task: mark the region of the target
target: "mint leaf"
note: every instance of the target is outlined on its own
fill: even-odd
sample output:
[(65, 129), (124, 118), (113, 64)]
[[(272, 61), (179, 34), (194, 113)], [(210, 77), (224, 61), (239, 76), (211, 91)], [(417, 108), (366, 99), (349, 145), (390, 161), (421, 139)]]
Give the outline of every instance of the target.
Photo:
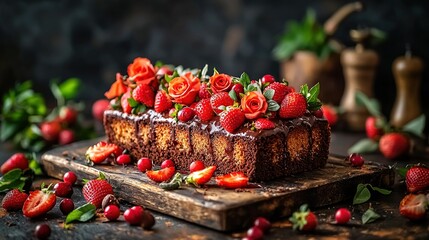
[(309, 95), (307, 99), (307, 102), (316, 102), (318, 101), (318, 97), (320, 90), (320, 84), (318, 83), (314, 85), (309, 91)]
[(25, 184), (27, 177), (23, 177), (23, 171), (20, 169), (14, 169), (3, 175), (0, 179), (0, 192), (7, 191), (13, 189), (17, 189), (22, 190)]
[(231, 90), (230, 90), (228, 94), (229, 94), (230, 98), (234, 100), (236, 102), (240, 101), (239, 100), (237, 96), (235, 91), (233, 89)]
[(91, 219), (95, 216), (96, 210), (96, 206), (90, 203), (87, 203), (75, 209), (67, 215), (65, 222), (67, 224), (71, 222), (76, 221), (85, 222)]
[(130, 98), (127, 99), (128, 102), (131, 107), (134, 108), (138, 106), (139, 104), (139, 102), (138, 102), (134, 99), (130, 97)]
[(380, 193), (384, 195), (388, 195), (393, 191), (385, 189), (384, 189), (377, 187), (375, 187), (371, 185), (369, 185), (373, 190)]
[(269, 100), (267, 101), (268, 105), (268, 111), (270, 111), (274, 112), (278, 110), (279, 110), (280, 106), (278, 103), (273, 100)]
[(0, 178), (0, 183), (6, 182), (10, 182), (19, 179), (22, 175), (22, 170), (18, 168), (11, 170), (4, 175)]
[(408, 170), (409, 169), (405, 167), (403, 168), (396, 168), (396, 170), (397, 174), (403, 178), (405, 178), (406, 174)]
[(251, 82), (251, 81), (248, 75), (246, 74), (248, 73), (243, 72), (240, 77), (239, 83), (240, 82), (243, 86), (245, 90), (247, 87)]
[(380, 215), (375, 212), (372, 208), (369, 208), (362, 216), (362, 223), (364, 224), (371, 223), (375, 221), (381, 217)]
[(372, 116), (382, 117), (381, 110), (379, 102), (375, 99), (368, 98), (365, 94), (359, 91), (357, 91), (355, 97), (356, 102), (361, 105), (365, 106), (366, 108)]
[(36, 156), (33, 152), (32, 157), (29, 161), (29, 168), (33, 171), (35, 175), (41, 175), (43, 174), (42, 169), (40, 165), (36, 159)]
[(358, 184), (357, 188), (353, 201), (353, 205), (360, 204), (365, 202), (369, 200), (371, 196), (371, 194), (368, 188), (367, 189), (367, 184)]
[(61, 93), (61, 94), (65, 100), (69, 100), (75, 98), (79, 90), (81, 84), (79, 79), (77, 78), (68, 78), (63, 82), (58, 85), (59, 90)]
[(369, 139), (366, 138), (359, 141), (353, 145), (348, 149), (348, 153), (362, 153), (375, 152), (378, 148), (378, 144), (376, 141)]
[(413, 134), (420, 137), (424, 137), (423, 131), (425, 127), (425, 115), (423, 114), (409, 122), (405, 125), (402, 128), (403, 131)]
[(275, 93), (275, 90), (273, 89), (266, 89), (263, 94), (265, 98), (269, 99), (267, 100), (272, 100), (273, 97)]

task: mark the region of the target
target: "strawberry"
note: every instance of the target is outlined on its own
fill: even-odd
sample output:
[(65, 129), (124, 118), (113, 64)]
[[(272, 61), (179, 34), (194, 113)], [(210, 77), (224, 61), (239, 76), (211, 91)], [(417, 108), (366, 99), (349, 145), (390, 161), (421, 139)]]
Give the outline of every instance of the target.
[(373, 140), (378, 141), (380, 138), (384, 133), (383, 128), (379, 126), (379, 122), (382, 120), (372, 116), (371, 116), (366, 119), (365, 126), (366, 134), (368, 138)]
[(328, 122), (330, 126), (334, 126), (337, 123), (338, 119), (338, 115), (336, 109), (329, 105), (322, 105), (321, 108), (324, 117)]
[(234, 100), (232, 99), (231, 98), (227, 92), (221, 92), (214, 94), (210, 99), (210, 103), (213, 110), (216, 114), (220, 114), (222, 111), (222, 110), (218, 108), (221, 106), (225, 106), (223, 107), (231, 106), (234, 104)]
[(237, 83), (233, 85), (232, 90), (234, 90), (236, 94), (236, 95), (239, 99), (241, 93), (242, 95), (244, 92), (244, 88), (242, 84), (241, 83)]
[(387, 158), (390, 159), (394, 159), (404, 155), (408, 153), (410, 147), (409, 138), (404, 135), (400, 133), (388, 133), (383, 135), (380, 139), (379, 144), (379, 149), (382, 154)]
[(274, 90), (274, 94), (272, 100), (276, 101), (279, 104), (281, 104), (286, 95), (292, 92), (295, 92), (295, 89), (282, 83), (276, 82), (272, 82), (274, 83), (271, 83), (265, 88), (264, 93), (267, 89), (271, 89)]
[(63, 129), (65, 130), (61, 130), (59, 134), (59, 139), (58, 141), (60, 145), (64, 145), (69, 144), (75, 141), (75, 134), (73, 130), (69, 129)]
[(276, 125), (274, 125), (276, 124), (268, 119), (264, 118), (259, 118), (254, 122), (254, 126), (255, 128), (260, 130), (261, 129), (274, 129)]
[(186, 181), (188, 184), (192, 184), (196, 186), (202, 185), (210, 181), (216, 169), (216, 166), (210, 166), (201, 170), (192, 172), (187, 176)]
[(261, 79), (262, 84), (270, 84), (275, 82), (275, 77), (269, 74), (265, 74), (267, 75), (264, 75)]
[(55, 206), (56, 202), (56, 195), (52, 192), (54, 191), (49, 190), (50, 186), (47, 188), (42, 188), (41, 190), (37, 190), (30, 192), (30, 194), (24, 203), (22, 209), (24, 216), (28, 217), (29, 218), (34, 218), (42, 215), (46, 213), (52, 209)]
[(96, 101), (95, 101), (92, 106), (92, 117), (100, 122), (102, 122), (104, 118), (104, 111), (105, 111), (110, 108), (110, 102), (106, 99), (100, 99)]
[(173, 104), (168, 94), (163, 90), (159, 90), (156, 95), (155, 97), (154, 110), (159, 113), (161, 113), (173, 107)]
[(289, 220), (293, 223), (293, 229), (295, 230), (306, 231), (310, 231), (314, 230), (317, 226), (318, 222), (317, 217), (314, 213), (309, 210), (307, 205), (305, 204), (303, 205), (302, 205), (298, 211), (294, 212)]
[(305, 114), (307, 107), (307, 102), (304, 96), (300, 93), (296, 92), (292, 92), (292, 93), (286, 95), (286, 96), (281, 103), (280, 107), (279, 114), (281, 118), (297, 118), (302, 116)]
[(231, 133), (235, 131), (236, 129), (240, 128), (245, 121), (245, 116), (241, 109), (236, 108), (232, 108), (224, 111), (220, 114), (220, 123), (223, 128), (227, 131)]
[(47, 141), (52, 142), (57, 140), (60, 132), (62, 128), (60, 123), (58, 122), (60, 121), (49, 121), (47, 122), (43, 122), (40, 126), (40, 130), (43, 138)]
[(417, 194), (419, 195), (412, 194), (408, 194), (401, 200), (399, 208), (399, 211), (401, 215), (411, 220), (417, 220), (422, 219), (425, 215), (428, 205), (428, 201), (425, 195), (423, 194)]
[(65, 106), (61, 108), (59, 113), (59, 117), (61, 121), (70, 125), (75, 123), (77, 119), (78, 113), (76, 109), (72, 107), (69, 106)]
[(210, 101), (210, 99), (203, 99), (199, 101), (195, 107), (195, 111), (197, 115), (200, 119), (202, 121), (209, 121), (214, 117), (214, 113), (211, 106)]
[(122, 149), (118, 146), (117, 145), (112, 143), (108, 143), (104, 141), (101, 141), (96, 144), (88, 148), (85, 154), (87, 160), (89, 160), (96, 164), (102, 162), (109, 157), (113, 155), (113, 157), (117, 157), (118, 156), (122, 153)]
[(127, 91), (127, 92), (124, 93), (121, 98), (121, 105), (123, 112), (127, 113), (131, 113), (132, 109), (132, 108), (129, 103), (128, 100), (131, 96), (131, 90), (130, 87)]
[(202, 99), (206, 99), (211, 97), (211, 93), (209, 91), (207, 87), (207, 83), (202, 83), (200, 87), (199, 94), (199, 98)]
[(173, 70), (168, 66), (164, 65), (165, 66), (160, 67), (158, 71), (156, 72), (156, 76), (160, 77), (161, 78), (162, 78), (166, 75), (164, 74), (171, 75), (173, 74)]
[(29, 195), (17, 189), (12, 189), (5, 195), (2, 201), (2, 207), (8, 211), (16, 211), (22, 209), (24, 203), (28, 196)]
[(182, 109), (178, 112), (178, 120), (180, 120), (182, 122), (187, 122), (192, 119), (193, 119), (195, 115), (195, 111), (191, 108), (190, 107), (186, 107)]
[(100, 208), (102, 206), (102, 202), (105, 196), (109, 194), (114, 194), (113, 189), (109, 182), (106, 180), (104, 175), (100, 172), (100, 176), (96, 179), (90, 180), (86, 182), (82, 189), (82, 193), (86, 201), (96, 206), (96, 208)]
[(147, 177), (156, 182), (164, 182), (169, 180), (175, 173), (175, 167), (169, 167), (158, 170), (150, 170), (146, 171), (146, 173)]
[(423, 190), (427, 189), (429, 186), (429, 168), (428, 168), (421, 166), (414, 166), (409, 169), (406, 174), (406, 181), (407, 189), (410, 193), (414, 193)]
[(24, 170), (28, 168), (29, 166), (29, 162), (25, 154), (21, 153), (15, 153), (7, 160), (1, 166), (0, 170), (1, 174), (5, 174), (11, 170), (17, 168)]
[(248, 177), (242, 172), (234, 172), (220, 176), (217, 176), (215, 179), (218, 186), (230, 189), (239, 188), (243, 188), (247, 186), (248, 182)]
[(145, 84), (140, 84), (133, 90), (132, 95), (132, 96), (136, 101), (145, 105), (148, 107), (153, 107), (154, 105), (155, 99), (155, 95), (151, 87)]

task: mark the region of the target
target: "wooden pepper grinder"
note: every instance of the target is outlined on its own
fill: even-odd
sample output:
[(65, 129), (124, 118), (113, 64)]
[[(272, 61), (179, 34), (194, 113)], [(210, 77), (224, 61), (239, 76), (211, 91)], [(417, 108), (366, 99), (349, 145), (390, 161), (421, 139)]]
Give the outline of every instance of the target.
[(379, 60), (378, 54), (374, 51), (364, 47), (364, 44), (371, 36), (369, 29), (360, 29), (358, 30), (351, 30), (350, 35), (353, 41), (356, 42), (356, 47), (344, 50), (341, 55), (341, 61), (343, 68), (345, 79), (345, 89), (342, 97), (340, 106), (344, 111), (344, 119), (349, 129), (355, 131), (363, 131), (365, 128), (365, 123), (366, 119), (369, 115), (369, 113), (365, 107), (357, 104), (356, 99), (356, 92), (359, 91), (363, 93), (371, 99), (373, 96), (373, 83), (376, 70)]
[(421, 59), (412, 55), (410, 50), (406, 50), (405, 56), (398, 57), (392, 64), (392, 69), (394, 76), (397, 90), (396, 99), (391, 113), (390, 124), (397, 128), (403, 127), (405, 124), (421, 115), (420, 92), (420, 87), (423, 67), (423, 63)]

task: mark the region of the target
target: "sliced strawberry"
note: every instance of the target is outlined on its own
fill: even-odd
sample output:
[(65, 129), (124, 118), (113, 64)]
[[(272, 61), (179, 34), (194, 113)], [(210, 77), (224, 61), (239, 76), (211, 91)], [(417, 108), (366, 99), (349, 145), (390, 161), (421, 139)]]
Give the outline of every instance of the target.
[(221, 92), (214, 94), (210, 99), (211, 107), (216, 114), (220, 114), (223, 110), (219, 109), (220, 106), (225, 106), (223, 107), (231, 106), (234, 104), (234, 100), (229, 96), (228, 92)]
[(132, 95), (132, 96), (136, 101), (141, 103), (147, 106), (148, 107), (153, 107), (154, 105), (155, 99), (155, 95), (151, 87), (145, 84), (140, 84), (133, 90)]
[(210, 121), (214, 116), (215, 115), (213, 111), (210, 103), (210, 99), (201, 99), (203, 100), (199, 101), (195, 107), (195, 111), (197, 115), (200, 119), (202, 121)]
[(8, 211), (14, 211), (22, 209), (24, 203), (28, 196), (29, 195), (17, 189), (12, 189), (5, 195), (2, 201), (2, 207)]
[(173, 104), (168, 94), (163, 90), (159, 90), (156, 95), (155, 97), (154, 110), (159, 113), (161, 113), (173, 107)]
[(100, 172), (100, 177), (96, 179), (91, 180), (86, 183), (85, 184), (82, 189), (82, 193), (86, 201), (94, 205), (98, 208), (100, 208), (102, 204), (102, 202), (105, 196), (109, 194), (114, 194), (113, 189), (109, 182), (105, 179), (105, 176), (101, 173)]
[(88, 148), (85, 155), (87, 160), (89, 160), (96, 164), (102, 162), (111, 156), (117, 157), (118, 156), (122, 153), (122, 149), (118, 146), (117, 145), (112, 143), (108, 143), (104, 141), (102, 141)]
[(123, 112), (127, 113), (131, 113), (132, 109), (132, 108), (129, 103), (128, 100), (130, 97), (131, 99), (131, 90), (132, 89), (128, 88), (127, 92), (124, 93), (121, 98), (121, 101), (120, 101)]
[(303, 116), (307, 109), (307, 102), (304, 96), (300, 93), (296, 92), (292, 92), (292, 93), (286, 95), (282, 102), (280, 107), (279, 114), (281, 118), (297, 118)]
[(258, 118), (254, 123), (254, 127), (257, 129), (274, 129), (276, 125), (275, 124), (275, 123), (266, 118)]
[(48, 188), (43, 188), (39, 190), (32, 191), (28, 197), (25, 201), (22, 209), (24, 216), (28, 217), (29, 218), (34, 218), (42, 215), (46, 213), (52, 209), (55, 205), (56, 201), (56, 196), (53, 192), (49, 190), (49, 186)]
[(202, 185), (210, 181), (216, 169), (216, 166), (210, 166), (198, 171), (195, 171), (189, 174), (186, 179), (186, 182), (190, 184), (194, 184), (196, 186)]
[(305, 231), (311, 231), (315, 229), (317, 227), (318, 223), (317, 217), (314, 213), (309, 210), (307, 205), (305, 204), (301, 206), (299, 210), (293, 213), (289, 220), (293, 223), (293, 228), (294, 230)]
[(175, 167), (169, 167), (158, 170), (150, 170), (146, 171), (146, 173), (147, 177), (156, 182), (164, 182), (169, 180), (175, 173)]
[(411, 220), (417, 220), (422, 219), (425, 215), (428, 205), (428, 201), (425, 195), (423, 194), (414, 195), (416, 194), (410, 194), (408, 195), (407, 195), (401, 200), (399, 208), (400, 214), (405, 217)]
[(428, 168), (421, 166), (414, 166), (407, 171), (406, 176), (406, 180), (407, 190), (411, 193), (413, 193), (424, 190), (428, 188), (429, 188), (429, 168)]
[(246, 120), (245, 115), (241, 110), (241, 109), (236, 108), (232, 108), (224, 111), (220, 114), (220, 123), (223, 128), (227, 131), (231, 133), (233, 133), (236, 129), (240, 128), (245, 121)]
[(231, 189), (238, 188), (243, 188), (247, 186), (248, 182), (248, 177), (242, 172), (233, 172), (228, 174), (216, 177), (216, 181), (218, 186)]

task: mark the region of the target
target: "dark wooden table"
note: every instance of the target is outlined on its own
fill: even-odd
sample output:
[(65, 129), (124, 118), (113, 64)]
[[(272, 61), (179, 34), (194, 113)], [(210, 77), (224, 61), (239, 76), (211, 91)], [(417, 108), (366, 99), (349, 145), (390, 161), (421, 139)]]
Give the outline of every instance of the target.
[[(286, 218), (273, 222), (273, 227), (263, 239), (429, 239), (429, 222), (428, 218), (418, 222), (412, 222), (400, 216), (398, 210), (399, 202), (406, 193), (405, 184), (399, 182), (393, 186), (393, 192), (387, 196), (374, 196), (369, 202), (358, 205), (352, 205), (352, 196), (347, 201), (327, 207), (317, 209), (313, 209), (318, 217), (319, 223), (316, 231), (309, 233), (299, 233), (292, 230), (290, 223)], [(122, 218), (115, 222), (108, 222), (101, 215), (90, 222), (73, 224), (72, 228), (67, 230), (63, 228), (64, 217), (58, 208), (59, 200), (57, 206), (42, 218), (33, 220), (29, 220), (23, 216), (21, 211), (8, 213), (0, 207), (0, 239), (29, 239), (34, 238), (33, 232), (36, 225), (44, 222), (49, 224), (52, 230), (51, 239), (239, 239), (245, 236), (245, 231), (223, 233), (206, 228), (159, 213), (153, 212), (156, 219), (156, 225), (150, 232), (138, 227), (129, 226)], [(333, 132), (330, 153), (345, 155), (348, 148), (364, 135), (339, 132)], [(396, 164), (402, 166), (410, 163), (423, 162), (428, 160), (413, 157), (409, 159), (396, 162), (385, 159), (379, 154), (365, 154), (365, 159), (389, 165)], [(333, 216), (339, 207), (348, 207), (352, 213), (352, 219), (349, 224), (342, 226), (333, 224)], [(383, 217), (373, 223), (362, 225), (361, 216), (370, 206)], [(81, 187), (77, 185), (74, 189), (73, 199), (76, 206), (84, 205), (84, 200), (81, 191)], [(0, 144), (0, 165), (14, 152), (4, 144)], [(41, 182), (58, 181), (43, 177), (34, 182), (35, 186), (39, 186)], [(122, 200), (121, 205), (122, 211), (132, 206)], [(0, 194), (1, 199), (5, 194)]]

